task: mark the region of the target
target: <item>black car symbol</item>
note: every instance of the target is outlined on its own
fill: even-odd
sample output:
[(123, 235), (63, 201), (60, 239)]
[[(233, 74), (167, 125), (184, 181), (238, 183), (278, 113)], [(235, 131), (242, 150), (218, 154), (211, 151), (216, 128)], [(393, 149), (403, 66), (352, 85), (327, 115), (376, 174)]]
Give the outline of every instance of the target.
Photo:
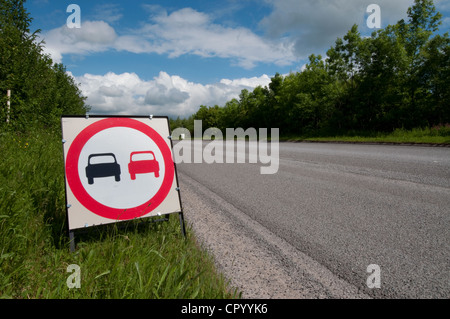
[[(98, 178), (105, 177), (114, 176), (116, 182), (120, 181), (120, 177), (121, 171), (120, 166), (117, 162), (115, 155), (112, 153), (103, 153), (99, 154), (91, 154), (88, 159), (88, 165), (86, 168), (86, 176), (90, 185), (94, 183), (94, 178)], [(92, 159), (97, 157), (107, 157), (111, 160), (112, 159), (113, 161), (97, 163), (92, 163)]]

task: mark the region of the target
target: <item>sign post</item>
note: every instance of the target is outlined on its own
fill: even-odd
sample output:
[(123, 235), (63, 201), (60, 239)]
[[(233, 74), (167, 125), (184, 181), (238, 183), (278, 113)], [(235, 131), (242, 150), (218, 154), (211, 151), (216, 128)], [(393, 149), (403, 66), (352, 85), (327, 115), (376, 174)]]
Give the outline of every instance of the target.
[(137, 219), (179, 213), (181, 230), (185, 236), (185, 228), (177, 175), (172, 150), (172, 143), (168, 117), (88, 116), (62, 116), (61, 121), (62, 125), (65, 174), (68, 228), (72, 251), (74, 247), (74, 231), (84, 228)]
[(11, 90), (7, 90), (7, 108), (6, 123), (9, 123), (10, 121), (10, 117), (11, 101)]

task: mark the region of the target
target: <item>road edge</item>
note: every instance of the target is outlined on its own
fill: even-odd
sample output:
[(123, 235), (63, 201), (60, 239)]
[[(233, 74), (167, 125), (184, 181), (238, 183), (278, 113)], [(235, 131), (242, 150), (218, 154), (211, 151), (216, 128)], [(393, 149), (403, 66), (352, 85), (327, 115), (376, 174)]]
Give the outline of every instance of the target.
[(241, 290), (244, 298), (295, 299), (367, 299), (372, 298), (355, 286), (336, 276), (331, 271), (297, 249), (281, 238), (277, 236), (215, 193), (211, 191), (186, 174), (180, 173), (181, 194), (187, 223), (191, 226), (197, 239), (214, 257), (218, 270), (230, 281), (232, 286)]

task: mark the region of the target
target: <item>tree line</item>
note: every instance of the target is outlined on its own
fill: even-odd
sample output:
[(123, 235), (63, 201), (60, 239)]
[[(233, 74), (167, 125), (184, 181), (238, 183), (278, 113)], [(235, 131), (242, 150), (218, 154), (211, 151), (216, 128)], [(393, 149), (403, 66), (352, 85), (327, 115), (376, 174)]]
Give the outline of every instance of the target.
[[(356, 24), (326, 52), (326, 57), (311, 54), (304, 70), (283, 76), (277, 73), (266, 87), (257, 87), (252, 91), (242, 90), (238, 98), (230, 100), (223, 106), (209, 106), (201, 105), (197, 112), (188, 118), (172, 120), (172, 128), (183, 126), (193, 131), (193, 119), (203, 120), (203, 128), (216, 127), (223, 130), (228, 127), (257, 128), (279, 127), (282, 135), (326, 134), (344, 133), (351, 131), (391, 131), (397, 128), (429, 127), (450, 122), (450, 41), (448, 33), (439, 34), (442, 16), (436, 9), (432, 0), (415, 0), (414, 5), (407, 9), (407, 21), (402, 20), (372, 33), (371, 37), (362, 37)], [(55, 64), (48, 55), (43, 54), (43, 42), (38, 41), (39, 30), (31, 32), (30, 27), (32, 19), (24, 7), (25, 0), (1, 0), (0, 6), (0, 129), (10, 127), (20, 130), (26, 130), (35, 126), (58, 128), (61, 114), (85, 114), (89, 108), (81, 91), (63, 64)], [(10, 110), (6, 107), (8, 89), (12, 92)]]
[(279, 127), (282, 135), (328, 134), (347, 133), (352, 131), (379, 132), (384, 131), (388, 132), (398, 128), (410, 129), (418, 127), (429, 127), (450, 122), (450, 42), (448, 33), (442, 34), (438, 32), (442, 17), (431, 0), (415, 0), (414, 5), (407, 9), (407, 21), (402, 20), (372, 33), (370, 37), (362, 37), (356, 24), (326, 52), (327, 57), (311, 54), (304, 70), (284, 76), (276, 74), (267, 87), (257, 87), (251, 92), (243, 89), (238, 99), (233, 99), (222, 106), (209, 106), (201, 105), (198, 111), (188, 118), (172, 120), (172, 127), (185, 127), (192, 130), (194, 119), (203, 120), (203, 128), (216, 127), (222, 130), (228, 127), (256, 128), (267, 127)]
[[(43, 42), (38, 41), (39, 30), (31, 32), (30, 27), (32, 19), (24, 6), (25, 0), (1, 0), (0, 6), (0, 130), (8, 128), (21, 131), (27, 131), (35, 127), (41, 127), (55, 129), (60, 127), (60, 115), (65, 114), (85, 114), (89, 108), (85, 103), (85, 98), (71, 76), (66, 73), (66, 67), (62, 64), (55, 64), (49, 56), (43, 53)], [(10, 111), (7, 107), (7, 90), (11, 90)]]

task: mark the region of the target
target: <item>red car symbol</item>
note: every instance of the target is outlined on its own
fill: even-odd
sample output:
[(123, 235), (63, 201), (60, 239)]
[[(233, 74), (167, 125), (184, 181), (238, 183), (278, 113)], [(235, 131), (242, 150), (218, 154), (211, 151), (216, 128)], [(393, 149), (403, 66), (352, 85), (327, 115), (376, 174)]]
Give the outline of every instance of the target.
[[(130, 156), (130, 162), (128, 165), (128, 169), (132, 180), (136, 180), (136, 174), (154, 173), (156, 178), (160, 177), (159, 176), (159, 170), (160, 170), (158, 161), (156, 161), (156, 157), (152, 151), (140, 151), (136, 152), (132, 152)], [(133, 156), (140, 154), (151, 154), (153, 157), (153, 159), (137, 160), (133, 160)]]

